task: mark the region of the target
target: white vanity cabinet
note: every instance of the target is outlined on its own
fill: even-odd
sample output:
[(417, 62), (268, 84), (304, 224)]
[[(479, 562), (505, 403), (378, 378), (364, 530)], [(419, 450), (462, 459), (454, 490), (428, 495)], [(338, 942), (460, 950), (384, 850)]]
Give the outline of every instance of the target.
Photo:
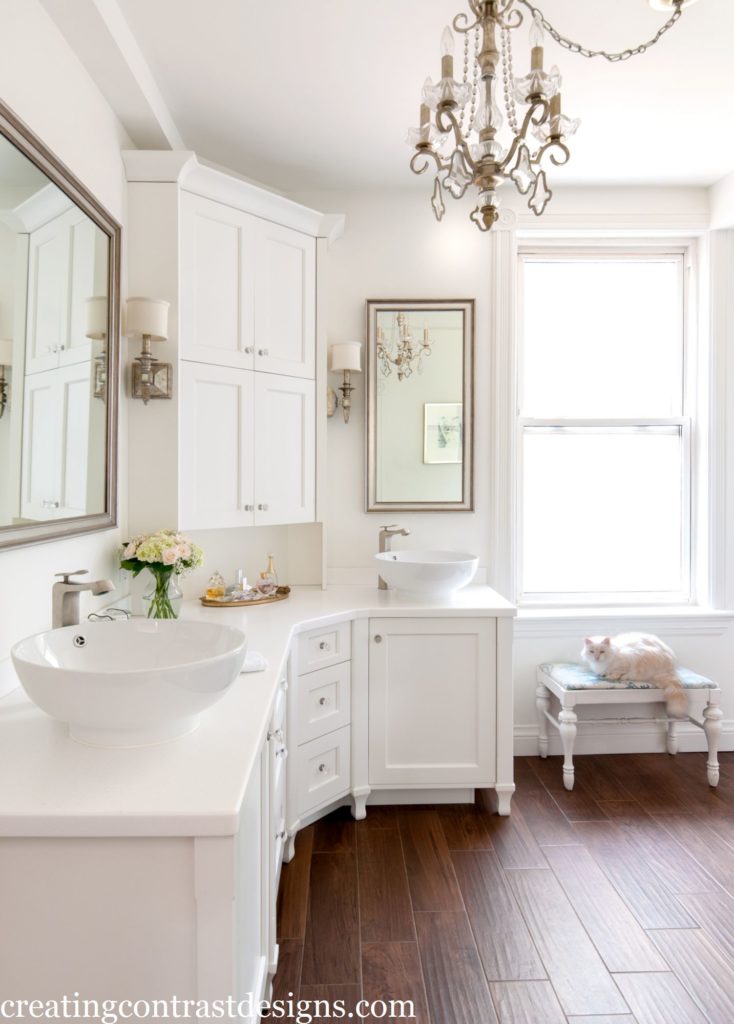
[(496, 781), (496, 732), (497, 646), (495, 618), (371, 618), (369, 628), (369, 783), (371, 788), (492, 787)]

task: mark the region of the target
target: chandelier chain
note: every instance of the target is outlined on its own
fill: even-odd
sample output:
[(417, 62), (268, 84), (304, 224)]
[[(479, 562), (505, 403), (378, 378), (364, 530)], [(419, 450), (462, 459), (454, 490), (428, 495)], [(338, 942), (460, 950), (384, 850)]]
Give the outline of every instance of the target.
[(668, 20), (651, 39), (633, 48), (629, 48), (619, 52), (613, 53), (602, 50), (592, 50), (563, 36), (529, 0), (519, 0), (530, 12), (534, 18), (538, 18), (544, 28), (559, 45), (571, 52), (587, 58), (602, 57), (613, 63), (624, 61), (634, 56), (641, 55), (657, 43), (676, 23), (682, 15), (682, 0), (674, 0), (676, 6), (671, 16)]
[(504, 101), (509, 127), (515, 136), (520, 132), (517, 120), (517, 110), (513, 92), (513, 66), (512, 43), (509, 29), (503, 26), (501, 30), (501, 51)]

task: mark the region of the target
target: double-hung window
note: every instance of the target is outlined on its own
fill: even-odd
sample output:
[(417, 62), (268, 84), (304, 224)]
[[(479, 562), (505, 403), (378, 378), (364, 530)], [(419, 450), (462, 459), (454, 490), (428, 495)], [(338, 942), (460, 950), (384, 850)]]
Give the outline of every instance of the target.
[(691, 418), (687, 344), (686, 249), (670, 248), (599, 249), (564, 248), (521, 250), (519, 258), (519, 478), (518, 567), (520, 600), (527, 604), (683, 603), (691, 598)]

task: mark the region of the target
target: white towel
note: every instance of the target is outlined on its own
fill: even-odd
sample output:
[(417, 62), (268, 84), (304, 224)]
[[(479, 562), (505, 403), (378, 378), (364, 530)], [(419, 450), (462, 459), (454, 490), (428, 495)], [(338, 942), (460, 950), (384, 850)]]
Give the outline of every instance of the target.
[(256, 651), (248, 651), (242, 668), (240, 673), (246, 673), (259, 672), (265, 670), (269, 664), (267, 660), (263, 655)]

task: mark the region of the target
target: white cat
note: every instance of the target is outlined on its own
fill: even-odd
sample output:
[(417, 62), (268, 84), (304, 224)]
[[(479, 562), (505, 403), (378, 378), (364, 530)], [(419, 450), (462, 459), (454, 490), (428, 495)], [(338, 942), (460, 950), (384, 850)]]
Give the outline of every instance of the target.
[(642, 633), (624, 633), (614, 637), (598, 636), (586, 638), (580, 656), (594, 674), (616, 681), (649, 681), (659, 687), (665, 695), (668, 714), (675, 717), (686, 717), (688, 708), (687, 694), (676, 671), (676, 660), (673, 651), (656, 636)]

